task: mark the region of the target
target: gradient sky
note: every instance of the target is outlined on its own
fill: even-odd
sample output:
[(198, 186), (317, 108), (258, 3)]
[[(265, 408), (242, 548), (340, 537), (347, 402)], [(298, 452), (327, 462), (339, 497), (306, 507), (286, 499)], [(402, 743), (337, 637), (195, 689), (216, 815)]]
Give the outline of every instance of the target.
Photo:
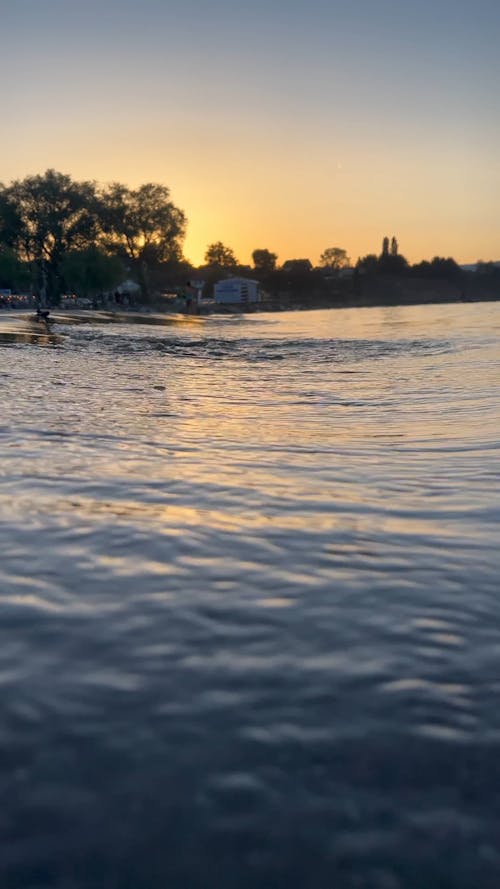
[(254, 0), (250, 3), (221, 0), (0, 0), (2, 42), (0, 180), (4, 182), (52, 167), (80, 179), (123, 182), (132, 186), (148, 181), (165, 183), (190, 222), (184, 253), (195, 263), (201, 262), (207, 244), (219, 239), (232, 248), (241, 262), (249, 262), (252, 249), (265, 247), (277, 253), (281, 262), (294, 257), (309, 257), (315, 263), (326, 246), (343, 246), (352, 257), (379, 251), (383, 235), (397, 235), (402, 252), (412, 261), (450, 254), (461, 262), (500, 258), (500, 2), (491, 0), (421, 0), (412, 4), (401, 0)]

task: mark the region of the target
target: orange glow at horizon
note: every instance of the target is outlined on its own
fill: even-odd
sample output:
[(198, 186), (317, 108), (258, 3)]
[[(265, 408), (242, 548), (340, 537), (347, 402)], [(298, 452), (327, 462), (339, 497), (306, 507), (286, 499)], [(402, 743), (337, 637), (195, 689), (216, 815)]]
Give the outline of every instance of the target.
[(266, 248), (277, 254), (279, 264), (290, 258), (309, 258), (314, 265), (325, 248), (332, 246), (344, 247), (354, 264), (359, 256), (380, 252), (383, 236), (397, 236), (401, 252), (411, 263), (438, 256), (451, 256), (460, 263), (500, 259), (500, 220), (492, 180), (472, 165), (468, 144), (442, 141), (439, 132), (432, 142), (401, 137), (389, 155), (385, 136), (363, 148), (358, 141), (329, 131), (318, 140), (315, 133), (298, 131), (295, 126), (270, 131), (266, 139), (257, 138), (249, 122), (215, 127), (200, 138), (197, 121), (180, 118), (174, 126), (150, 121), (146, 133), (124, 126), (121, 152), (116, 152), (115, 123), (99, 122), (100, 139), (96, 140), (88, 122), (68, 121), (59, 132), (41, 130), (36, 144), (27, 136), (32, 123), (20, 125), (20, 148), (6, 145), (3, 181), (54, 168), (80, 179), (95, 179), (100, 182), (121, 181), (133, 187), (150, 180), (169, 186), (172, 199), (186, 214), (189, 224), (183, 253), (195, 265), (202, 264), (207, 245), (219, 240), (232, 248), (240, 263), (250, 264), (253, 249)]
[(491, 0), (482, 0), (473, 9), (463, 0), (423, 0), (416, 5), (359, 0), (357, 4), (295, 1), (286, 5), (256, 0), (251, 4), (145, 0), (89, 0), (84, 4), (23, 0), (5, 5), (2, 21), (4, 70), (11, 75), (0, 80), (3, 134), (0, 179), (3, 183), (51, 168), (100, 183), (120, 181), (130, 186), (152, 181), (169, 186), (173, 202), (185, 212), (189, 223), (184, 253), (193, 263), (201, 263), (208, 244), (219, 240), (231, 247), (241, 263), (249, 263), (253, 249), (266, 248), (276, 253), (280, 263), (290, 258), (309, 258), (314, 264), (327, 246), (343, 247), (355, 263), (359, 255), (379, 252), (383, 236), (397, 237), (402, 254), (413, 262), (439, 255), (465, 262), (500, 259), (500, 130), (498, 106), (500, 7)]

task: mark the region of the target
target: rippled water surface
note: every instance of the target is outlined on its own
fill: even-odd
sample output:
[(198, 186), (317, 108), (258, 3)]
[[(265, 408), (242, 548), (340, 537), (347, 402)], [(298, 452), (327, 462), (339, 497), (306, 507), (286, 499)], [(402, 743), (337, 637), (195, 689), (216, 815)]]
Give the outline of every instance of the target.
[(295, 889), (434, 889), (500, 886), (500, 512), (499, 303), (311, 312), (198, 319), (178, 324), (56, 323), (47, 334), (26, 331), (13, 315), (0, 328), (0, 702), (0, 885), (9, 889)]

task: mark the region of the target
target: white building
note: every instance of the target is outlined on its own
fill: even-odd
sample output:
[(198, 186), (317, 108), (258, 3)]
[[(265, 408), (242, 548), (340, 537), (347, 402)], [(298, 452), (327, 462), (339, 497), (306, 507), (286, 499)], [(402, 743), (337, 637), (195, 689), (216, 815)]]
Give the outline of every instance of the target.
[(239, 277), (235, 277), (219, 281), (214, 287), (214, 299), (217, 304), (231, 304), (244, 305), (259, 302), (261, 298), (258, 281)]
[(138, 294), (141, 289), (139, 284), (130, 279), (125, 279), (116, 289), (117, 292), (121, 294)]

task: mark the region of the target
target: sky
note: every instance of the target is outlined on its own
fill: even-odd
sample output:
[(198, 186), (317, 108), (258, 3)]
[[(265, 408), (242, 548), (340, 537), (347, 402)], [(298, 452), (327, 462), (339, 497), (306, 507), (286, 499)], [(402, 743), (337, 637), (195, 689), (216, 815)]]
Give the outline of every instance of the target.
[(0, 181), (6, 182), (51, 168), (80, 179), (123, 182), (132, 187), (148, 181), (169, 186), (172, 199), (189, 218), (185, 254), (195, 265), (202, 262), (207, 245), (221, 239), (243, 263), (250, 263), (252, 250), (264, 247), (278, 254), (280, 264), (289, 258), (308, 258), (315, 264), (325, 247), (344, 247), (353, 261), (367, 253), (380, 251), (383, 235), (398, 237), (401, 252), (412, 262), (437, 255), (452, 256), (461, 263), (500, 258), (500, 118), (498, 100), (500, 81), (500, 3), (496, 0), (398, 0), (111, 0), (0, 0), (1, 50), (0, 102), (2, 133), (0, 140)]

